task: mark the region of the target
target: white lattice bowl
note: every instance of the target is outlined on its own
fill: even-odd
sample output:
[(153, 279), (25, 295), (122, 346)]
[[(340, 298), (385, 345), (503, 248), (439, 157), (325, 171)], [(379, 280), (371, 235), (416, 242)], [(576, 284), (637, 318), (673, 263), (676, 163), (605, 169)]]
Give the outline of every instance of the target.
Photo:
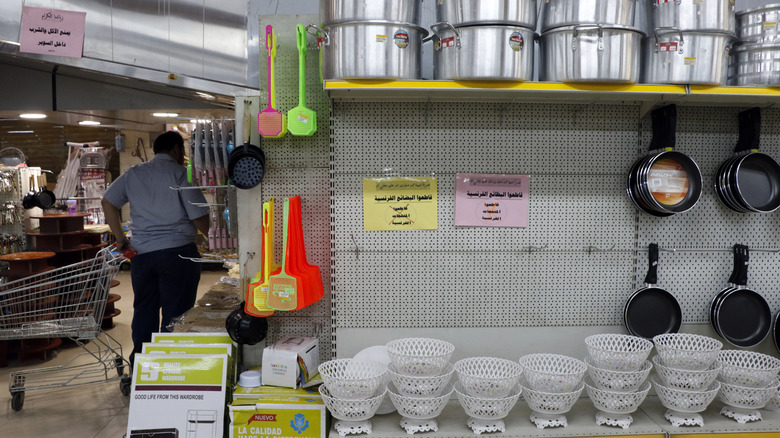
[(491, 357), (472, 357), (458, 360), (454, 366), (462, 389), (467, 394), (473, 397), (484, 398), (500, 398), (508, 396), (517, 385), (523, 370), (519, 363), (506, 359)]
[(643, 367), (653, 347), (652, 342), (646, 339), (635, 336), (622, 334), (598, 334), (586, 337), (585, 342), (592, 364), (599, 368), (604, 369), (620, 371), (637, 371)]
[(759, 409), (765, 407), (769, 402), (777, 393), (777, 389), (780, 382), (776, 379), (769, 384), (761, 388), (742, 386), (721, 382), (721, 388), (717, 398), (727, 405), (738, 408), (753, 409)]
[(721, 364), (719, 379), (722, 383), (741, 386), (757, 388), (764, 388), (777, 377), (780, 370), (780, 359), (765, 354), (752, 351), (740, 350), (724, 350), (719, 353), (717, 361)]
[(620, 414), (629, 414), (637, 410), (639, 406), (645, 399), (651, 387), (650, 382), (644, 382), (641, 386), (638, 391), (628, 392), (611, 391), (602, 389), (586, 384), (586, 390), (595, 408), (605, 413)]
[(668, 387), (664, 385), (654, 376), (650, 378), (654, 388), (663, 406), (673, 411), (684, 413), (694, 413), (703, 412), (716, 397), (721, 387), (720, 383), (716, 381), (711, 384), (706, 390), (700, 391), (695, 391)]
[(372, 397), (383, 382), (384, 376), (387, 369), (386, 365), (375, 361), (347, 358), (327, 361), (319, 365), (318, 370), (331, 395), (336, 398), (357, 400)]
[(348, 400), (335, 397), (331, 394), (326, 385), (319, 385), (319, 391), (326, 406), (334, 418), (345, 421), (362, 421), (367, 420), (374, 416), (382, 401), (387, 391), (386, 387), (382, 386), (373, 397), (357, 400)]
[(694, 370), (708, 370), (716, 360), (723, 345), (720, 341), (706, 336), (686, 333), (668, 333), (659, 335), (652, 338), (663, 365), (672, 368)]
[(442, 394), (447, 387), (455, 370), (453, 365), (448, 363), (440, 374), (433, 376), (412, 376), (399, 373), (392, 363), (388, 365), (388, 373), (395, 387), (401, 395), (416, 397), (438, 396)]
[(523, 356), (518, 360), (523, 369), (522, 379), (526, 387), (536, 391), (552, 393), (566, 393), (574, 391), (578, 388), (587, 369), (587, 365), (583, 361), (563, 355), (538, 353)]
[(680, 389), (699, 391), (706, 389), (715, 381), (721, 369), (721, 365), (716, 362), (708, 370), (689, 370), (667, 367), (662, 364), (659, 356), (653, 356), (652, 360), (661, 383), (668, 387)]
[(386, 347), (392, 363), (397, 372), (408, 375), (429, 376), (440, 374), (447, 365), (454, 350), (454, 345), (442, 340), (426, 338), (402, 338), (387, 342)]
[(507, 416), (518, 400), (523, 389), (518, 385), (512, 388), (507, 396), (501, 397), (478, 397), (469, 395), (460, 382), (454, 386), (459, 401), (464, 410), (469, 417), (482, 420), (494, 420), (501, 419)]
[(638, 390), (646, 380), (653, 367), (650, 361), (645, 361), (640, 369), (636, 371), (618, 371), (596, 367), (592, 362), (590, 357), (586, 357), (585, 362), (588, 367), (588, 373), (595, 387), (608, 391), (623, 392), (633, 392)]
[(580, 396), (585, 386), (584, 382), (581, 381), (574, 391), (553, 393), (534, 390), (524, 385), (522, 387), (522, 395), (527, 404), (532, 411), (543, 414), (564, 414), (569, 411)]
[(434, 397), (419, 397), (407, 396), (400, 394), (394, 386), (390, 385), (387, 392), (393, 404), (400, 415), (406, 418), (424, 420), (436, 418), (442, 412), (454, 390), (453, 386), (449, 385), (442, 395)]

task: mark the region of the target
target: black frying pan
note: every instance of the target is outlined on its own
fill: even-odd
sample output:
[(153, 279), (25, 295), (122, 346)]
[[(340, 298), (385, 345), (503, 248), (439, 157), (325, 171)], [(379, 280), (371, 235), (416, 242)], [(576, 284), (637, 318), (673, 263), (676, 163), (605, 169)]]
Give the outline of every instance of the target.
[(659, 258), (658, 244), (650, 243), (648, 250), (649, 267), (645, 280), (646, 286), (633, 292), (626, 302), (624, 310), (624, 324), (630, 334), (651, 340), (656, 335), (667, 333), (675, 333), (679, 331), (682, 321), (682, 312), (679, 303), (671, 293), (655, 286), (657, 279), (657, 266)]
[(773, 328), (772, 328), (774, 344), (776, 348), (777, 351), (780, 352), (780, 327), (778, 326), (778, 322), (780, 319), (780, 311), (778, 311), (775, 315), (773, 322)]
[(733, 269), (728, 281), (728, 285), (714, 296), (711, 302), (709, 316), (711, 325), (717, 334), (722, 337), (722, 336), (716, 323), (716, 311), (720, 302), (724, 295), (735, 288), (737, 279), (742, 275), (740, 270), (744, 269), (744, 263), (742, 259), (741, 250), (742, 245), (734, 245), (734, 262)]

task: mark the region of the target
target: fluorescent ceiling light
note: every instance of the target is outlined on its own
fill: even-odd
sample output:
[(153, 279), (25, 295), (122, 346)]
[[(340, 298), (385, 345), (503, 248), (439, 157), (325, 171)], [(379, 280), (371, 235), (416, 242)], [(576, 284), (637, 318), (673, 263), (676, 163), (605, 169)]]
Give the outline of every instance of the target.
[(92, 126), (96, 126), (102, 124), (98, 121), (90, 120), (83, 120), (78, 122), (80, 126), (81, 125)]
[(214, 97), (213, 95), (201, 92), (196, 92), (197, 95), (203, 98), (211, 100), (215, 99), (215, 95)]
[(29, 119), (42, 119), (48, 117), (44, 114), (40, 113), (25, 113), (19, 115), (20, 118)]
[(13, 130), (11, 131), (7, 131), (8, 134), (30, 134), (35, 132), (32, 130)]
[(156, 117), (176, 117), (179, 115), (176, 113), (169, 113), (160, 112), (156, 113), (151, 114)]

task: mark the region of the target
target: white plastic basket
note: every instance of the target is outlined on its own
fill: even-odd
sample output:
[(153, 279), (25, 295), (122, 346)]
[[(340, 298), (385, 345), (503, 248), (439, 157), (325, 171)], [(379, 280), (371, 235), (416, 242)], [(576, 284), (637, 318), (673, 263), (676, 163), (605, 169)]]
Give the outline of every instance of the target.
[(393, 404), (401, 416), (406, 418), (423, 420), (434, 419), (442, 412), (454, 390), (452, 385), (448, 386), (447, 390), (442, 395), (434, 397), (414, 397), (401, 395), (396, 388), (390, 385), (387, 392)]
[(721, 369), (721, 365), (716, 362), (709, 369), (703, 370), (694, 370), (678, 369), (665, 366), (661, 362), (659, 356), (653, 356), (652, 360), (661, 383), (668, 387), (687, 390), (699, 391), (704, 390), (710, 386), (716, 379)]
[(717, 361), (721, 364), (721, 368), (719, 378), (721, 382), (733, 385), (757, 388), (764, 388), (777, 377), (780, 370), (780, 359), (758, 352), (743, 350), (724, 350), (719, 353)]
[(672, 368), (694, 370), (706, 370), (717, 360), (718, 354), (722, 348), (723, 344), (717, 340), (706, 336), (686, 333), (668, 333), (659, 335), (652, 338), (663, 365)]
[(398, 372), (406, 375), (429, 376), (440, 374), (448, 363), (454, 350), (454, 345), (448, 342), (442, 340), (426, 338), (402, 338), (387, 342), (386, 347), (391, 360)]
[(587, 365), (583, 361), (563, 355), (538, 353), (523, 356), (518, 360), (523, 369), (522, 379), (524, 386), (536, 391), (552, 393), (566, 393), (574, 391), (578, 388), (587, 369)]
[(638, 390), (646, 380), (653, 367), (650, 361), (645, 361), (640, 369), (636, 371), (618, 371), (596, 367), (591, 361), (591, 357), (586, 357), (585, 362), (588, 366), (588, 373), (595, 387), (608, 391), (625, 392), (633, 392)]
[(727, 405), (738, 408), (751, 409), (759, 409), (765, 407), (777, 393), (777, 389), (780, 382), (775, 378), (769, 385), (759, 388), (736, 385), (721, 382), (721, 388), (717, 398)]
[(522, 391), (521, 386), (515, 386), (507, 396), (495, 398), (493, 397), (477, 397), (467, 394), (462, 386), (459, 382), (455, 387), (455, 391), (459, 401), (464, 410), (469, 417), (482, 420), (494, 420), (501, 419), (507, 416), (518, 400)]
[(367, 420), (374, 416), (382, 401), (387, 391), (385, 387), (380, 388), (377, 395), (365, 399), (355, 400), (348, 400), (335, 397), (330, 393), (326, 385), (319, 385), (319, 391), (326, 406), (334, 418), (345, 421), (362, 421)]
[(602, 412), (616, 414), (629, 414), (637, 410), (639, 406), (645, 399), (651, 387), (650, 382), (644, 382), (638, 391), (628, 392), (611, 391), (602, 389), (586, 384), (586, 390), (595, 408)]
[(538, 413), (551, 415), (564, 414), (570, 411), (574, 404), (580, 396), (585, 386), (581, 381), (574, 391), (553, 393), (535, 390), (523, 385), (522, 390), (522, 396), (531, 410)]
[(432, 376), (412, 376), (399, 373), (395, 368), (392, 363), (388, 365), (388, 374), (395, 387), (401, 395), (416, 397), (440, 396), (447, 387), (455, 370), (452, 364), (448, 363), (440, 374)]
[(323, 382), (328, 388), (330, 394), (334, 397), (341, 399), (365, 399), (373, 396), (382, 383), (387, 368), (384, 364), (374, 361), (346, 358), (327, 361), (319, 365), (318, 370)]
[(472, 357), (457, 361), (454, 366), (462, 389), (467, 394), (473, 397), (490, 398), (499, 398), (508, 396), (517, 385), (523, 370), (519, 363), (505, 359), (492, 357)]
[(694, 391), (668, 387), (664, 385), (653, 376), (651, 380), (654, 388), (663, 406), (673, 411), (684, 413), (694, 413), (703, 412), (716, 397), (721, 387), (720, 383), (716, 381), (711, 384), (706, 390), (700, 391)]
[(646, 339), (635, 336), (622, 334), (598, 334), (585, 337), (585, 343), (591, 360), (594, 365), (599, 368), (620, 371), (636, 371), (643, 367), (653, 347), (653, 343)]

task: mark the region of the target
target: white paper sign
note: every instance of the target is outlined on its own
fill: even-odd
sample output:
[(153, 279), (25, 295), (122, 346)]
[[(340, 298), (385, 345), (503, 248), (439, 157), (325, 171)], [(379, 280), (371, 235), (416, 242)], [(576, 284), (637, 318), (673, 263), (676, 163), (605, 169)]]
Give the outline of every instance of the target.
[(20, 36), (20, 52), (43, 54), (82, 58), (85, 29), (86, 12), (67, 11), (45, 8), (28, 7), (24, 6), (22, 12)]

